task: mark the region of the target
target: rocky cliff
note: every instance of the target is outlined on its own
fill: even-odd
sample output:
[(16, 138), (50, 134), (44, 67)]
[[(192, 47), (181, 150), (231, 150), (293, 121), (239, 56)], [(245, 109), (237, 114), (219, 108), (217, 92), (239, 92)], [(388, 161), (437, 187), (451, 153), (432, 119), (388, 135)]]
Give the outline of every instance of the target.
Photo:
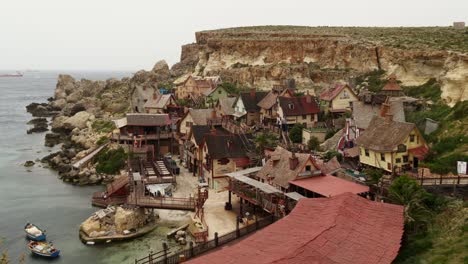
[[(458, 101), (468, 99), (468, 60), (467, 52), (457, 52), (429, 46), (422, 48), (402, 44), (394, 45), (371, 37), (367, 38), (362, 34), (357, 37), (355, 32), (329, 29), (316, 31), (321, 28), (293, 27), (252, 27), (196, 32), (196, 43), (185, 45), (182, 49), (181, 62), (173, 66), (173, 70), (178, 72), (191, 71), (198, 75), (220, 75), (226, 81), (235, 82), (248, 86), (267, 88), (285, 79), (294, 78), (298, 87), (311, 87), (320, 88), (338, 80), (349, 81), (357, 75), (377, 69), (384, 69), (388, 74), (395, 73), (404, 85), (420, 85), (434, 77), (441, 83), (443, 99), (451, 106)], [(386, 29), (376, 29), (383, 35), (387, 34)], [(402, 33), (389, 31), (396, 38)], [(411, 43), (412, 39), (404, 39), (400, 37), (399, 40)], [(460, 32), (463, 42), (466, 34)]]

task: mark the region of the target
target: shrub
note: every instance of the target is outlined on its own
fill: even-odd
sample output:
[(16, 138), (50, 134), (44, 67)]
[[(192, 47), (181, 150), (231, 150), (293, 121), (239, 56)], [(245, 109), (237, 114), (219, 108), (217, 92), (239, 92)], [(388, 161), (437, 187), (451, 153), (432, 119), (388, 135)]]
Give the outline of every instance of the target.
[(337, 131), (335, 130), (328, 130), (325, 136), (325, 140), (326, 140), (332, 137), (336, 134)]
[(364, 172), (368, 177), (369, 180), (371, 184), (374, 184), (378, 183), (383, 175), (383, 174), (382, 170), (373, 168), (368, 168), (364, 170)]
[(289, 136), (292, 142), (295, 143), (301, 143), (302, 141), (302, 131), (304, 128), (305, 127), (301, 124), (295, 124), (291, 129), (289, 132)]
[(95, 143), (98, 145), (102, 145), (108, 142), (109, 142), (109, 138), (107, 136), (103, 136), (99, 138), (99, 140)]
[(309, 150), (313, 150), (318, 151), (320, 148), (320, 143), (318, 138), (314, 136), (311, 136), (308, 142), (307, 141), (307, 146)]
[(96, 168), (96, 172), (100, 173), (111, 174), (116, 174), (125, 166), (125, 162), (127, 155), (122, 147), (117, 148), (119, 149), (106, 149), (102, 151), (94, 158), (94, 162), (97, 163)]
[(436, 102), (440, 100), (442, 92), (438, 83), (435, 78), (431, 78), (425, 83), (421, 85), (417, 86), (412, 86), (402, 87), (406, 95), (414, 97), (418, 97), (428, 99), (433, 101)]
[(96, 132), (107, 133), (112, 132), (115, 128), (115, 126), (113, 122), (111, 121), (101, 120), (97, 120), (93, 122), (92, 127)]
[(356, 78), (356, 83), (359, 84), (364, 83), (362, 82), (367, 82), (367, 87), (369, 91), (376, 92), (380, 92), (383, 87), (386, 83), (386, 80), (382, 79), (382, 77), (385, 73), (385, 71), (383, 70), (375, 70), (370, 72), (369, 72), (357, 77)]
[(343, 159), (343, 157), (341, 153), (337, 151), (327, 151), (324, 156), (324, 159), (327, 161), (331, 160), (332, 158), (336, 156), (338, 161), (341, 162)]

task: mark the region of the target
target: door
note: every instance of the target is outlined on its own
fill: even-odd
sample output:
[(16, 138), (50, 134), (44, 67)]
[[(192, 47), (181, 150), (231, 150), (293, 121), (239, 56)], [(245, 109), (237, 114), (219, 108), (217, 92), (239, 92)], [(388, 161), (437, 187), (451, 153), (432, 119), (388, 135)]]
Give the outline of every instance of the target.
[(414, 168), (418, 168), (419, 161), (417, 157), (414, 157), (413, 160), (413, 166)]

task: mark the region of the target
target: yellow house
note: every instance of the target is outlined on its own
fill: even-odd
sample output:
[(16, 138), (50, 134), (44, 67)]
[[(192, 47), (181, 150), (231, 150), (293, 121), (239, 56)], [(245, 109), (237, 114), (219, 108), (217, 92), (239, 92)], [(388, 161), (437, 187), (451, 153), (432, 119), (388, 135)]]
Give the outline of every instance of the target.
[(335, 113), (343, 113), (347, 111), (351, 111), (351, 106), (353, 101), (358, 101), (358, 97), (354, 92), (349, 85), (345, 84), (338, 84), (332, 89), (323, 92), (320, 96), (321, 101), (325, 111)]
[(356, 143), (360, 150), (359, 157), (361, 163), (366, 165), (384, 170), (388, 172), (394, 172), (398, 173), (414, 169), (418, 167), (420, 162), (428, 152), (428, 147), (424, 139), (415, 124), (411, 123), (394, 121), (391, 114), (387, 114), (385, 118), (376, 116), (372, 119), (367, 130), (364, 131), (363, 134), (356, 139)]

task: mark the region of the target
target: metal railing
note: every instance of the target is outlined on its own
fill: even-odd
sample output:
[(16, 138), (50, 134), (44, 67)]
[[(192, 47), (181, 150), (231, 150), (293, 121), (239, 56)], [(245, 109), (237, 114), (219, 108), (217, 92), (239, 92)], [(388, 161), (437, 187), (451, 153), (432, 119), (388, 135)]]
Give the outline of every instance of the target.
[(170, 253), (167, 247), (167, 244), (163, 243), (163, 250), (155, 253), (151, 252), (146, 256), (139, 259), (135, 259), (135, 264), (177, 264), (189, 259), (194, 258), (211, 250), (217, 248), (262, 228), (263, 228), (275, 222), (275, 215), (270, 215), (266, 217), (242, 228), (237, 225), (236, 230), (221, 236), (215, 233), (215, 238), (204, 243), (200, 244), (194, 246), (193, 242), (189, 242), (188, 248)]

